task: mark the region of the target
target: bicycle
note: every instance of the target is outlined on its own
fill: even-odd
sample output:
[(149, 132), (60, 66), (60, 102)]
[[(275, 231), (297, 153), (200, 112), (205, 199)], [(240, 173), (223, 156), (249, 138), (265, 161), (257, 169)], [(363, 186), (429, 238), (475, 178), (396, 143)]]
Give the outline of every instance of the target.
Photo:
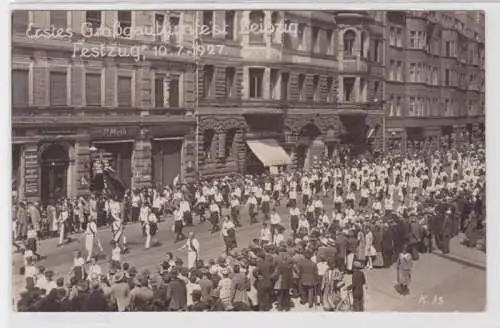
[[(352, 291), (352, 284), (348, 286), (347, 286), (344, 291), (341, 292), (341, 299), (337, 305), (335, 310), (339, 312), (348, 312), (353, 310)], [(342, 288), (346, 284), (343, 284), (338, 287)]]

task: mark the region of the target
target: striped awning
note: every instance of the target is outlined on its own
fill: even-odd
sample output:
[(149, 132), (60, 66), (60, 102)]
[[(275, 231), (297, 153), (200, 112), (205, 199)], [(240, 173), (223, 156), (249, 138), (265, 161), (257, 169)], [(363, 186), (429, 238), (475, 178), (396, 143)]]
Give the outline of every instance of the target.
[(256, 140), (247, 140), (247, 144), (252, 151), (261, 162), (264, 166), (268, 167), (272, 166), (291, 165), (292, 163), (291, 159), (284, 149), (283, 149), (275, 139), (260, 139)]

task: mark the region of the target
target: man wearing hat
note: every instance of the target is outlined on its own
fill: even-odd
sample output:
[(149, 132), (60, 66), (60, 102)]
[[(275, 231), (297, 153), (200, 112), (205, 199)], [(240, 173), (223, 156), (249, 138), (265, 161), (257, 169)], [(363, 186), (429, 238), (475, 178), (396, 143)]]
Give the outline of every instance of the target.
[(116, 306), (117, 309), (120, 313), (126, 310), (130, 303), (130, 288), (125, 275), (123, 271), (118, 271), (113, 275), (111, 289), (111, 303)]

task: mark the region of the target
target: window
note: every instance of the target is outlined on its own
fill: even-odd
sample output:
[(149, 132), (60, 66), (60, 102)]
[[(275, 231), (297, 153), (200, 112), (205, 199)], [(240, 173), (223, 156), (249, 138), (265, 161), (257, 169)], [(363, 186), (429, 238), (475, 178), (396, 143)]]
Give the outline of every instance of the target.
[(227, 67), (225, 70), (225, 84), (226, 98), (234, 97), (235, 95), (235, 89), (234, 91), (235, 86), (235, 82), (236, 72), (235, 68), (231, 67)]
[(415, 98), (416, 97), (410, 97), (409, 100), (409, 115), (411, 116), (415, 116), (416, 107)]
[(402, 47), (402, 31), (399, 27), (397, 30), (396, 28), (396, 46), (398, 47)]
[(176, 16), (170, 16), (169, 19), (170, 30), (171, 32), (169, 35), (169, 43), (173, 45), (177, 45), (179, 43), (179, 39), (178, 38), (180, 34), (179, 23), (180, 25), (180, 18)]
[(305, 99), (305, 76), (304, 74), (300, 74), (298, 77), (298, 91), (299, 101), (304, 101)]
[(118, 77), (117, 88), (117, 93), (118, 107), (125, 107), (129, 108), (131, 107), (132, 89), (132, 81), (131, 77), (125, 76), (120, 76)]
[(318, 53), (319, 51), (319, 28), (317, 27), (312, 27), (312, 37), (311, 39), (312, 49), (311, 49), (313, 53)]
[(410, 31), (409, 34), (409, 48), (413, 48), (413, 49), (417, 48), (417, 40), (416, 31)]
[(16, 86), (11, 88), (12, 92), (12, 102), (13, 106), (28, 106), (29, 102), (29, 70), (12, 70), (12, 86)]
[(212, 97), (213, 97), (215, 92), (214, 87), (214, 66), (212, 65), (205, 65), (203, 71), (203, 80), (204, 84), (203, 85), (204, 89), (204, 94), (203, 94), (205, 98)]
[(157, 42), (162, 41), (164, 36), (163, 32), (165, 29), (165, 15), (163, 14), (155, 14), (155, 38)]
[(374, 43), (374, 61), (380, 63), (381, 61), (381, 52), (380, 54), (381, 48), (381, 41), (379, 40), (375, 40)]
[(29, 11), (27, 10), (14, 10), (12, 14), (12, 30), (16, 32), (22, 33), (26, 33), (29, 23)]
[(445, 44), (445, 56), (447, 57), (451, 57), (451, 43), (450, 41), (446, 41)]
[(332, 30), (327, 30), (327, 54), (329, 55), (333, 55), (334, 53), (334, 34)]
[(395, 100), (393, 96), (390, 96), (389, 101), (389, 116), (395, 116)]
[(180, 77), (177, 75), (175, 75), (170, 77), (169, 82), (169, 107), (172, 108), (177, 108), (181, 107), (181, 103), (180, 101), (181, 97), (180, 90)]
[(269, 85), (270, 89), (270, 99), (277, 100), (278, 100), (280, 96), (279, 91), (279, 83), (278, 85), (280, 73), (279, 75), (279, 69), (271, 69), (270, 74), (270, 81)]
[(354, 101), (354, 97), (353, 93), (354, 89), (355, 78), (351, 77), (345, 77), (344, 79), (343, 77), (344, 96), (344, 100), (345, 102), (349, 102)]
[(86, 17), (85, 20), (87, 21), (85, 22), (90, 24), (92, 29), (94, 33), (101, 27), (102, 21), (102, 15), (101, 11), (86, 11)]
[(49, 78), (50, 80), (50, 105), (55, 106), (67, 106), (67, 76), (66, 72), (50, 72)]
[(250, 92), (249, 97), (252, 98), (263, 98), (263, 86), (264, 72), (264, 68), (251, 68), (249, 69), (250, 87)]
[(288, 95), (289, 77), (289, 73), (281, 73), (281, 100), (288, 100)]
[(374, 81), (374, 85), (373, 90), (374, 99), (375, 99), (379, 100), (378, 95), (379, 97), (380, 89), (380, 82), (378, 81)]
[(396, 46), (396, 32), (394, 27), (390, 27), (390, 46)]
[(396, 77), (394, 76), (396, 76), (395, 71), (395, 64), (394, 60), (390, 60), (389, 71), (389, 80), (394, 81)]
[(445, 86), (449, 86), (451, 85), (450, 80), (450, 71), (449, 69), (445, 69)]
[(101, 73), (86, 73), (86, 106), (101, 106)]
[(130, 11), (118, 11), (118, 23), (121, 30), (121, 34), (119, 34), (123, 37), (130, 37), (130, 29), (132, 25), (132, 12)]
[(297, 37), (298, 35), (298, 50), (308, 50), (310, 49), (305, 49), (305, 32), (306, 24), (302, 23), (299, 23), (298, 26)]
[(156, 75), (155, 78), (155, 107), (158, 108), (163, 108), (164, 106), (165, 96), (164, 92), (165, 86), (165, 77), (162, 75)]
[(213, 27), (213, 20), (214, 12), (212, 11), (203, 11), (202, 20), (202, 22), (204, 29), (209, 30), (206, 32), (211, 31), (212, 31)]
[(450, 116), (450, 99), (446, 99), (445, 102), (444, 108), (445, 116)]
[[(257, 26), (261, 26), (262, 23), (263, 25), (265, 15), (263, 11), (252, 11), (249, 16), (250, 22), (250, 27)], [(249, 36), (249, 42), (252, 43), (264, 43), (264, 34), (262, 33), (257, 33), (250, 31)]]
[(205, 130), (203, 134), (203, 148), (204, 154), (206, 159), (212, 159), (214, 156), (214, 147), (215, 131), (213, 130)]
[(334, 101), (333, 92), (333, 79), (330, 75), (328, 78), (327, 76), (327, 84), (326, 82), (327, 88), (327, 102), (332, 102)]
[(354, 44), (356, 37), (355, 32), (351, 30), (349, 30), (344, 33), (344, 51), (345, 55), (350, 56), (352, 56), (354, 53)]
[(236, 139), (237, 129), (236, 129), (233, 128), (228, 130), (225, 141), (225, 158), (230, 157), (232, 154), (233, 156), (234, 150), (235, 141)]
[(56, 28), (64, 28), (64, 29), (68, 27), (68, 11), (59, 10), (57, 11), (50, 11), (50, 24), (54, 26)]
[(235, 11), (226, 11), (225, 14), (226, 33), (225, 38), (228, 40), (234, 40), (235, 36)]
[(396, 102), (396, 116), (401, 116), (401, 97), (398, 96)]
[(317, 75), (316, 74), (313, 78), (313, 101), (315, 102), (319, 102), (320, 100), (320, 77)]
[(397, 63), (397, 73), (396, 80), (398, 81), (402, 81), (402, 63), (403, 62), (399, 61)]
[(412, 82), (416, 82), (416, 76), (415, 78), (416, 72), (415, 63), (410, 63), (409, 72), (409, 81)]

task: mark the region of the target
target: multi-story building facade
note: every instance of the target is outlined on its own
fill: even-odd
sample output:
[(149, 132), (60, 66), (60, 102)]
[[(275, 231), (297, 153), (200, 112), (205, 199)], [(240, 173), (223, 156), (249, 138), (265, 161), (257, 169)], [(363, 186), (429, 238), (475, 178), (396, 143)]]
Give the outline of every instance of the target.
[(386, 33), (388, 41), (386, 45), (387, 53), (386, 106), (387, 114), (386, 131), (388, 147), (402, 151), (417, 147), (431, 147), (437, 149), (443, 146), (448, 146), (453, 140), (459, 142), (470, 141), (475, 137), (484, 137), (484, 13), (476, 11), (462, 12), (425, 12), (409, 11), (407, 12), (387, 12)]
[[(384, 131), (389, 131), (388, 143), (399, 138), (406, 145), (413, 128), (421, 128), (437, 119), (436, 126), (453, 125), (457, 119), (462, 129), (480, 119), (484, 108), (480, 82), (484, 75), (484, 64), (476, 54), (484, 50), (483, 31), (474, 39), (467, 37), (472, 62), (433, 54), (410, 44), (410, 32), (415, 24), (424, 24), (414, 31), (426, 32), (444, 54), (451, 45), (441, 40), (461, 40), (458, 33), (439, 25), (439, 18), (406, 13), (351, 11), (16, 11), (12, 17), (12, 79), (13, 187), (20, 198), (41, 200), (45, 203), (58, 197), (82, 195), (88, 192), (95, 160), (107, 159), (124, 185), (131, 188), (170, 184), (175, 176), (187, 182), (207, 177), (260, 171), (281, 166), (307, 168), (323, 156), (335, 156), (341, 145), (351, 145), (354, 152), (364, 152), (368, 145), (382, 149), (385, 144)], [(422, 64), (432, 73), (437, 67), (438, 85), (412, 77)], [(110, 33), (115, 27), (158, 31), (165, 27), (175, 34), (138, 33), (130, 37), (123, 33)], [(473, 75), (474, 83), (467, 80), (459, 85), (441, 85), (454, 74)], [(430, 104), (431, 99), (441, 104), (443, 99), (449, 99), (446, 112), (436, 112)], [(421, 109), (420, 97), (425, 97), (426, 110)], [(262, 34), (262, 27), (279, 26)], [(392, 38), (394, 26), (398, 28), (399, 37)], [(464, 13), (461, 21), (473, 18)]]

